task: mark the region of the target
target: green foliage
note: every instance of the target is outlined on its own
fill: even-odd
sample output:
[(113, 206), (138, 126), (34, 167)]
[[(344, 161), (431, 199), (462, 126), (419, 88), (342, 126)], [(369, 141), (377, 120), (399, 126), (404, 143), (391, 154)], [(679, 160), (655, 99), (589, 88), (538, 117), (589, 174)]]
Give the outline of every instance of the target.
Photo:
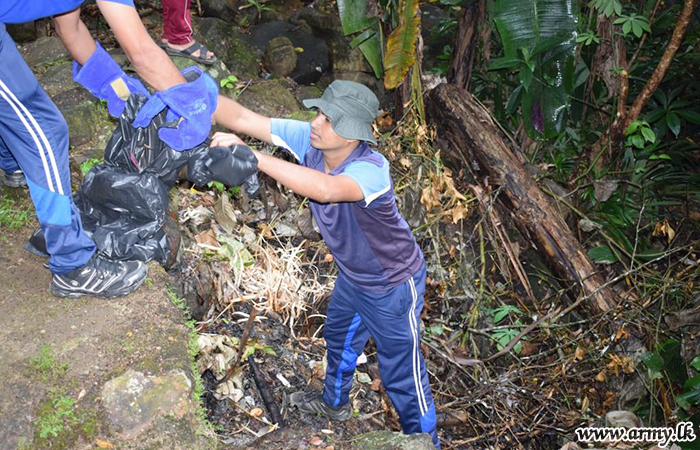
[(651, 33), (651, 29), (648, 20), (645, 16), (633, 13), (629, 15), (620, 15), (620, 17), (614, 21), (614, 24), (621, 24), (623, 33), (626, 37), (631, 31), (636, 37), (640, 38), (644, 32)]
[[(502, 305), (492, 309), (488, 309), (487, 312), (493, 319), (494, 324), (498, 324), (508, 317), (513, 325), (522, 325), (519, 317), (523, 314), (521, 310), (514, 306), (506, 304)], [(491, 338), (496, 342), (497, 348), (500, 352), (514, 337), (518, 335), (519, 331), (515, 329), (507, 327), (508, 328), (499, 328), (492, 331)], [(522, 341), (520, 341), (513, 347), (513, 351), (518, 355), (522, 350)]]
[(415, 64), (416, 58), (416, 45), (418, 37), (420, 20), (419, 11), (419, 0), (400, 0), (398, 15), (399, 24), (388, 37), (386, 52), (384, 59), (384, 68), (385, 72), (384, 84), (387, 89), (394, 89), (401, 83), (411, 67)]
[(78, 419), (75, 410), (76, 401), (72, 398), (60, 394), (55, 390), (51, 392), (49, 399), (41, 409), (34, 423), (39, 439), (44, 440), (50, 437), (56, 438), (63, 433), (66, 428), (70, 428), (78, 424)]
[(262, 12), (267, 11), (271, 11), (274, 9), (266, 5), (267, 0), (246, 0), (247, 3), (239, 7), (240, 10), (246, 9), (252, 7), (256, 9), (258, 17), (260, 19)]
[(445, 45), (441, 53), (437, 58), (440, 62), (432, 69), (427, 72), (431, 73), (435, 73), (443, 76), (447, 75), (449, 68), (449, 64), (452, 54), (453, 50), (450, 45)]
[(234, 98), (237, 98), (241, 93), (245, 83), (241, 83), (239, 78), (232, 74), (220, 80), (220, 87), (231, 90), (233, 90)]
[(181, 310), (186, 311), (186, 302), (184, 298), (180, 297), (172, 286), (168, 286), (166, 289), (166, 294), (172, 303)]
[(523, 123), (530, 136), (540, 138), (551, 138), (556, 136), (562, 129), (574, 87), (576, 30), (578, 23), (575, 0), (502, 0), (496, 3), (494, 20), (503, 44), (504, 56), (494, 61), (488, 69), (514, 71), (519, 74), (518, 84), (508, 101), (509, 109), (521, 108)]
[(102, 162), (103, 160), (99, 158), (90, 158), (80, 163), (80, 169), (83, 176), (87, 174), (92, 168), (93, 166)]
[(680, 134), (683, 122), (687, 122), (696, 125), (700, 125), (700, 113), (694, 109), (692, 103), (686, 100), (680, 100), (679, 95), (683, 92), (683, 88), (676, 88), (667, 95), (662, 89), (658, 89), (654, 94), (650, 105), (652, 109), (646, 114), (645, 118), (654, 128), (658, 136), (664, 137), (669, 129), (677, 138)]
[(588, 251), (588, 257), (592, 260), (597, 263), (604, 263), (611, 264), (617, 262), (618, 258), (609, 246), (605, 245), (593, 248)]
[[(676, 390), (671, 387), (672, 391), (680, 392), (674, 399), (678, 416), (681, 421), (691, 421), (696, 428), (700, 422), (700, 415), (698, 408), (700, 404), (700, 374), (688, 378), (688, 371), (682, 358), (680, 342), (674, 339), (668, 339), (658, 345), (656, 350), (642, 355), (642, 360), (647, 368), (649, 379), (667, 383), (680, 387)], [(683, 450), (699, 449), (697, 440), (692, 442), (679, 442), (678, 444)], [(690, 366), (696, 370), (700, 370), (700, 354), (691, 361)]]
[(366, 13), (368, 6), (368, 0), (337, 0), (337, 3), (342, 30), (345, 36), (358, 34), (351, 42), (352, 47), (359, 47), (372, 68), (377, 79), (384, 75), (383, 59), (383, 46), (381, 34), (381, 25), (378, 17), (368, 17)]
[(44, 382), (54, 381), (64, 376), (68, 369), (68, 365), (64, 363), (59, 362), (54, 355), (49, 345), (45, 344), (41, 346), (38, 356), (29, 358), (29, 362), (32, 369), (40, 378)]
[(594, 0), (590, 2), (590, 6), (605, 16), (609, 18), (614, 14), (618, 16), (622, 14), (622, 6), (619, 0)]
[(0, 227), (5, 227), (9, 229), (19, 229), (29, 224), (32, 217), (31, 211), (25, 201), (19, 199), (15, 200), (9, 197), (0, 198)]
[(576, 43), (581, 43), (586, 46), (593, 44), (593, 43), (598, 44), (600, 43), (600, 39), (593, 31), (590, 30), (580, 33), (576, 39)]
[(643, 149), (648, 142), (652, 144), (656, 142), (656, 137), (653, 131), (647, 122), (638, 120), (632, 122), (625, 131), (626, 141), (628, 146), (632, 146), (638, 149)]

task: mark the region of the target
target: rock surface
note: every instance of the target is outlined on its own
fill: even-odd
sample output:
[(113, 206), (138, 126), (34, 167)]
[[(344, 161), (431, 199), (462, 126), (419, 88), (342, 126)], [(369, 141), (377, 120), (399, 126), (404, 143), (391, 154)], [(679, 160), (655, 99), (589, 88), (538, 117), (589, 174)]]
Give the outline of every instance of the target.
[(382, 431), (368, 433), (359, 437), (353, 444), (353, 450), (432, 450), (436, 448), (427, 434), (420, 434), (406, 435), (396, 432)]
[(285, 77), (291, 74), (297, 65), (297, 55), (294, 46), (289, 38), (285, 36), (278, 36), (271, 40), (265, 50), (263, 62), (267, 70), (277, 77)]

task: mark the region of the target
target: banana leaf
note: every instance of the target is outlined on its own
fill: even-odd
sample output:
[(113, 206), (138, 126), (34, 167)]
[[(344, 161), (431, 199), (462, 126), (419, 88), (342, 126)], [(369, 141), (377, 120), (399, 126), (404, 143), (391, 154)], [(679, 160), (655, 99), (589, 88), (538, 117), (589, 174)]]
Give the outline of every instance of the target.
[(368, 17), (366, 12), (369, 0), (337, 0), (337, 2), (342, 29), (345, 36), (361, 33), (351, 41), (351, 47), (359, 47), (372, 68), (376, 77), (379, 78), (384, 74), (384, 69), (382, 63), (382, 44), (380, 30), (380, 23), (378, 17)]
[(574, 86), (574, 76), (575, 44), (579, 5), (577, 0), (497, 0), (494, 20), (503, 44), (505, 57), (491, 70), (512, 66), (513, 59), (519, 59), (524, 62), (520, 66), (520, 83), (524, 90), (520, 104), (525, 128), (532, 137), (541, 138), (550, 138), (556, 136), (562, 128), (566, 114), (569, 109)]
[(394, 89), (401, 83), (408, 72), (415, 62), (416, 56), (416, 45), (418, 37), (420, 21), (419, 8), (419, 0), (401, 0), (398, 10), (399, 16), (399, 21), (398, 25), (389, 36), (387, 42), (387, 48), (384, 60), (385, 77), (384, 82), (386, 89)]

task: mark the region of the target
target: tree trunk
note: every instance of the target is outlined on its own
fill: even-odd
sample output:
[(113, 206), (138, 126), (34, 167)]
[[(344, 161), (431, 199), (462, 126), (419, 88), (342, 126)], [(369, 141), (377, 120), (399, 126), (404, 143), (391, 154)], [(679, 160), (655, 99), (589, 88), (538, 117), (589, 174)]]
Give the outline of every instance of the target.
[(485, 0), (479, 0), (469, 6), (463, 8), (462, 12), (459, 19), (457, 35), (455, 39), (455, 45), (447, 76), (448, 82), (469, 91), (472, 74), (474, 58), (478, 48), (479, 34), (479, 26), (486, 26), (484, 18), (485, 10)]
[(603, 281), (583, 249), (549, 199), (545, 196), (505, 142), (500, 131), (488, 112), (471, 94), (455, 86), (443, 84), (431, 91), (426, 102), (426, 112), (430, 123), (438, 124), (438, 144), (445, 159), (459, 167), (478, 164), (478, 174), (488, 177), (490, 185), (501, 185), (506, 196), (501, 199), (511, 211), (519, 228), (527, 230), (536, 245), (546, 256), (556, 273), (561, 277), (572, 282), (578, 293), (588, 296), (587, 303), (591, 312), (598, 313), (608, 310), (615, 304), (612, 289), (603, 286)]
[(685, 0), (684, 4), (675, 27), (671, 38), (659, 62), (652, 75), (636, 98), (634, 102), (626, 116), (618, 118), (611, 128), (610, 133), (614, 140), (621, 140), (625, 130), (631, 122), (638, 119), (644, 106), (646, 105), (660, 84), (668, 70), (682, 42), (692, 16), (695, 0)]

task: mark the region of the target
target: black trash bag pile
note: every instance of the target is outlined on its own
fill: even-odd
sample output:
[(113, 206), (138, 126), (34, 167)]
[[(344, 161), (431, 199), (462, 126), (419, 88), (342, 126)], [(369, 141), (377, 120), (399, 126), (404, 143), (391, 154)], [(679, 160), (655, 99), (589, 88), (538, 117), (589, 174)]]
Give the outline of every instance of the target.
[[(208, 141), (189, 150), (180, 152), (173, 150), (158, 137), (158, 128), (173, 125), (165, 121), (167, 110), (161, 111), (146, 128), (136, 128), (130, 125), (147, 98), (132, 94), (105, 151), (104, 163), (96, 165), (85, 175), (74, 197), (75, 203), (81, 214), (83, 226), (95, 242), (99, 252), (112, 260), (138, 260), (146, 262), (154, 259), (168, 268), (173, 265), (179, 244), (179, 231), (176, 224), (168, 215), (168, 192), (177, 180), (180, 170), (186, 166), (188, 179), (197, 185), (205, 185), (212, 181), (219, 181), (230, 186), (243, 184), (248, 194), (254, 194), (259, 186), (257, 178), (257, 160), (248, 147), (242, 146), (208, 148)], [(38, 231), (30, 240), (27, 250), (37, 253), (45, 252), (45, 242)]]

